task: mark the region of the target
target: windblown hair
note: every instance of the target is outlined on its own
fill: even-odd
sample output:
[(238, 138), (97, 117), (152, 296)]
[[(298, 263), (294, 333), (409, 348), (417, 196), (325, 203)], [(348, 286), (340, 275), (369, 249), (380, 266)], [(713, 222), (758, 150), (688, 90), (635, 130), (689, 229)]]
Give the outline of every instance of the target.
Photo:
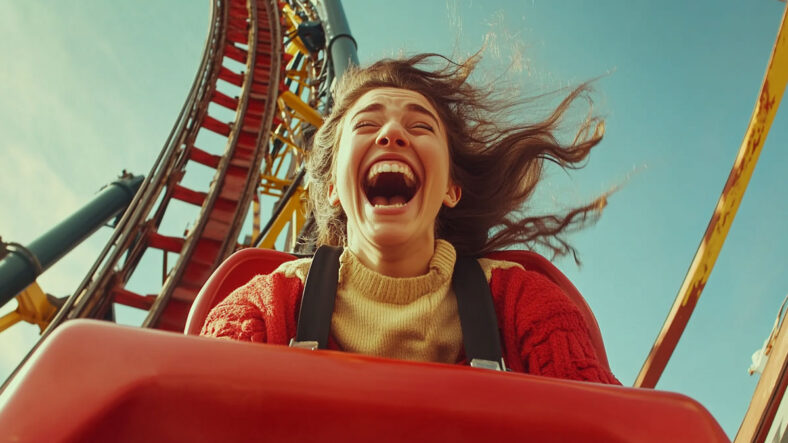
[(462, 197), (454, 208), (442, 207), (436, 222), (436, 236), (452, 243), (459, 255), (479, 256), (517, 244), (532, 248), (539, 245), (558, 255), (577, 254), (563, 236), (595, 219), (606, 202), (606, 194), (587, 205), (558, 214), (525, 216), (527, 203), (541, 178), (545, 160), (567, 169), (581, 168), (590, 151), (602, 139), (604, 124), (599, 118), (590, 116), (582, 123), (572, 143), (560, 143), (556, 134), (562, 118), (573, 101), (582, 96), (587, 96), (588, 84), (583, 84), (570, 92), (544, 120), (533, 123), (511, 123), (512, 113), (518, 102), (504, 99), (469, 83), (468, 78), (479, 59), (478, 55), (458, 64), (438, 54), (421, 54), (405, 59), (383, 59), (366, 68), (351, 68), (336, 85), (333, 108), (316, 134), (308, 160), (310, 206), (317, 225), (317, 244), (342, 245), (347, 240), (347, 219), (341, 206), (333, 206), (325, 199), (335, 174), (335, 155), (340, 141), (343, 118), (356, 101), (369, 90), (385, 87), (401, 88), (418, 92), (431, 102), (445, 126), (448, 139), (451, 179), (462, 188)]

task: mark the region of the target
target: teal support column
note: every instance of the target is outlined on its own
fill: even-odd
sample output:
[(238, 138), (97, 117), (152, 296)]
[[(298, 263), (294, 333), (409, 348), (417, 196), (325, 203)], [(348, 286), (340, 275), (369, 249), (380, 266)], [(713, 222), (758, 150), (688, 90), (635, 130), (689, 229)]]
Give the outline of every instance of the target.
[(43, 272), (67, 253), (128, 206), (143, 181), (143, 176), (132, 176), (119, 179), (107, 186), (90, 202), (46, 233), (25, 247), (14, 244), (7, 245), (7, 253), (0, 261), (0, 308), (36, 280), (37, 276)]
[(330, 57), (332, 64), (329, 73), (328, 81), (330, 85), (334, 78), (340, 78), (351, 64), (359, 65), (356, 41), (352, 36), (348, 22), (341, 4), (340, 0), (321, 0), (317, 2), (318, 8), (318, 13), (321, 19), (327, 41), (326, 52)]

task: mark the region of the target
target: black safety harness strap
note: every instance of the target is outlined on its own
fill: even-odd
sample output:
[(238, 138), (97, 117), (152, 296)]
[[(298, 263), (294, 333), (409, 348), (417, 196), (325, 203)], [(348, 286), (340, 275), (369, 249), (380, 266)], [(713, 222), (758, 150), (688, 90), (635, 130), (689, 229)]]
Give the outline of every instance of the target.
[(296, 337), (291, 340), (290, 346), (312, 349), (327, 349), (327, 345), (338, 282), (339, 260), (343, 247), (334, 247), (323, 245), (316, 251), (305, 282), (298, 319)]
[(471, 257), (457, 257), (452, 277), (452, 286), (456, 295), (466, 357), (471, 366), (500, 370), (506, 369), (503, 359), (497, 318), (489, 285), (482, 269), (477, 260)]
[[(499, 370), (505, 370), (496, 316), (491, 293), (483, 271), (477, 260), (469, 257), (457, 257), (452, 278), (452, 287), (456, 295), (466, 357), (471, 366)], [(342, 247), (321, 246), (315, 254), (306, 279), (298, 320), (296, 337), (291, 340), (290, 346), (312, 349), (326, 349), (328, 340), (339, 274), (339, 258), (342, 252)]]

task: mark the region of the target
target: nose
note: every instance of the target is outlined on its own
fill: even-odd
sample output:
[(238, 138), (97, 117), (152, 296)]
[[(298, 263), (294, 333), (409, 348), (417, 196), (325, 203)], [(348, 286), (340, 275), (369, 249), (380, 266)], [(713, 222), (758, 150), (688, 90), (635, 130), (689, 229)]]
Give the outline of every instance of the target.
[(404, 147), (408, 146), (409, 142), (402, 129), (399, 125), (392, 123), (384, 126), (378, 136), (376, 142), (379, 146), (388, 147)]

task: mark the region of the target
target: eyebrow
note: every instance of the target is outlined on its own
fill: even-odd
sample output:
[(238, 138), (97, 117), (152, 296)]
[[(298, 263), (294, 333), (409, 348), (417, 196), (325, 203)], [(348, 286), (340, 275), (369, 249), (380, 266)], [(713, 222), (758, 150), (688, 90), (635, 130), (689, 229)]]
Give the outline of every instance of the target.
[[(426, 108), (416, 103), (409, 103), (404, 107), (408, 111), (414, 112), (425, 115), (433, 119), (436, 124), (440, 125), (441, 121), (430, 111)], [(356, 112), (353, 116), (354, 120), (358, 115), (369, 112), (375, 112), (380, 111), (384, 109), (384, 105), (380, 103), (373, 103)]]

